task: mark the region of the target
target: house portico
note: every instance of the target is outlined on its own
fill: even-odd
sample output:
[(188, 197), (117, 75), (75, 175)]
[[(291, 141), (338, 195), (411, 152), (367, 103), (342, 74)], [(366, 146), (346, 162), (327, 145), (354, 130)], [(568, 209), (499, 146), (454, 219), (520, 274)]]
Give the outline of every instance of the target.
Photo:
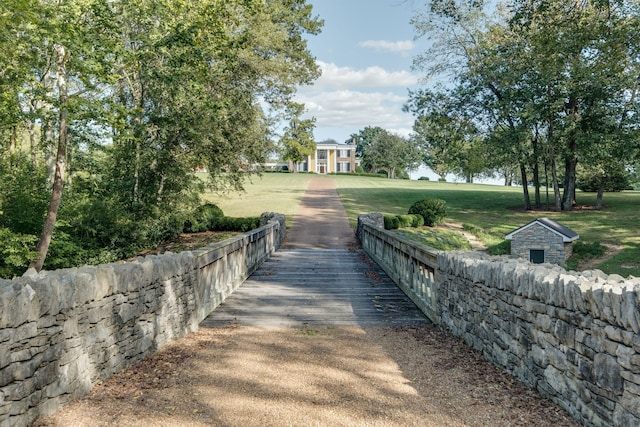
[(316, 144), (316, 149), (314, 153), (307, 157), (305, 161), (298, 163), (298, 172), (314, 172), (319, 174), (338, 173), (344, 173), (355, 172), (356, 164), (355, 149), (355, 145), (347, 144), (342, 144), (331, 142), (320, 142)]

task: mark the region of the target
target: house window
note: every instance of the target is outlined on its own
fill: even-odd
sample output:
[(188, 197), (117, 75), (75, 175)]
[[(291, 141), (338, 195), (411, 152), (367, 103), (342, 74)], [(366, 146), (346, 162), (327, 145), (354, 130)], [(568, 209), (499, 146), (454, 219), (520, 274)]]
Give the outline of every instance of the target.
[(326, 160), (327, 158), (327, 151), (325, 150), (318, 150), (318, 159), (321, 160)]
[(349, 151), (347, 150), (339, 150), (338, 155), (338, 157), (343, 158), (348, 158), (349, 156)]
[(337, 164), (337, 165), (338, 172), (350, 172), (350, 164), (346, 162), (341, 162)]
[(541, 264), (545, 262), (545, 251), (543, 250), (531, 249), (530, 252), (530, 261), (535, 264)]

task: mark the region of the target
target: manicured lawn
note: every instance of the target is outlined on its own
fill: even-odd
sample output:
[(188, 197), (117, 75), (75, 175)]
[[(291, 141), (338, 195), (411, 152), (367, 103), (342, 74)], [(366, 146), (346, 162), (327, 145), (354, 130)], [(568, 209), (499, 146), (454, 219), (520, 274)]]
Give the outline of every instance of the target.
[(264, 212), (275, 212), (285, 214), (288, 226), (305, 191), (309, 181), (314, 176), (308, 174), (266, 173), (261, 176), (254, 176), (244, 184), (245, 192), (232, 192), (225, 194), (215, 194), (210, 192), (205, 195), (205, 200), (214, 203), (220, 207), (226, 216), (237, 217), (259, 216)]
[[(603, 210), (580, 209), (573, 212), (527, 212), (522, 210), (523, 201), (521, 189), (487, 185), (444, 183), (425, 181), (407, 181), (345, 175), (329, 176), (325, 177), (305, 174), (264, 174), (262, 178), (254, 177), (252, 183), (245, 183), (246, 193), (221, 195), (208, 194), (207, 199), (221, 207), (227, 216), (256, 216), (265, 211), (283, 212), (290, 221), (311, 177), (334, 179), (352, 226), (356, 224), (358, 214), (376, 211), (391, 214), (405, 214), (414, 201), (429, 197), (439, 198), (447, 201), (448, 211), (446, 221), (465, 224), (468, 229), (482, 229), (486, 234), (482, 239), (490, 245), (498, 243), (505, 234), (538, 217), (546, 216), (554, 219), (579, 233), (583, 243), (608, 242), (623, 245), (625, 249), (621, 254), (597, 267), (608, 273), (640, 276), (640, 192), (605, 193)], [(595, 193), (578, 193), (578, 205), (592, 206), (595, 201)]]

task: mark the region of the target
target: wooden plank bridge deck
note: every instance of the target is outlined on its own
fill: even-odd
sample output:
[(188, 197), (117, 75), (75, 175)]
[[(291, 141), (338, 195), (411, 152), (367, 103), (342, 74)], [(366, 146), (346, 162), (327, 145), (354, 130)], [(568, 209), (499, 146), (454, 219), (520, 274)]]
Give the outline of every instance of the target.
[(339, 325), (391, 325), (428, 324), (428, 320), (413, 303), (361, 249), (280, 249), (268, 260), (220, 306), (200, 324), (205, 327), (214, 327), (232, 324), (266, 327), (299, 327), (312, 324)]
[(295, 213), (292, 227), (288, 228), (284, 245), (228, 298), (202, 322), (202, 326), (218, 326), (230, 323), (268, 327), (287, 327), (308, 324), (345, 325), (387, 325), (422, 324), (430, 322), (415, 305), (369, 257), (360, 248), (336, 189), (332, 177), (314, 177), (310, 182)]

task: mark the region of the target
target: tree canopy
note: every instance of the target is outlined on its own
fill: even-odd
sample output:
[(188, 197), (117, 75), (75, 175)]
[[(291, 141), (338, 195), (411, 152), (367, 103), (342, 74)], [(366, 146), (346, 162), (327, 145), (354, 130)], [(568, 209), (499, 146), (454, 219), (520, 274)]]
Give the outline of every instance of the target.
[[(535, 205), (540, 208), (540, 187), (542, 182), (551, 183), (554, 190), (554, 207), (571, 211), (575, 201), (579, 164), (600, 178), (598, 206), (607, 182), (637, 159), (640, 124), (638, 94), (640, 69), (640, 3), (631, 0), (587, 1), (580, 2), (521, 0), (499, 2), (490, 20), (483, 1), (434, 0), (427, 3), (426, 11), (412, 20), (418, 35), (432, 40), (432, 48), (415, 59), (414, 66), (428, 77), (447, 75), (451, 82), (449, 86), (413, 92), (408, 108), (416, 117), (415, 132), (427, 149), (429, 159), (442, 159), (453, 169), (463, 137), (454, 133), (464, 122), (478, 130), (476, 141), (466, 141), (473, 146), (486, 147), (476, 152), (492, 152), (485, 167), (503, 171), (519, 170), (526, 208), (531, 208), (528, 187), (532, 182), (535, 190)], [(451, 100), (442, 108), (442, 99)]]
[[(208, 170), (208, 185), (217, 190), (240, 189), (245, 171), (273, 150), (274, 120), (290, 109), (296, 88), (319, 77), (319, 69), (307, 48), (305, 36), (319, 33), (322, 23), (305, 0), (206, 0), (195, 2), (166, 0), (68, 1), (6, 0), (0, 4), (0, 145), (3, 154), (0, 163), (0, 228), (30, 236), (41, 235), (37, 259), (44, 264), (49, 238), (54, 252), (84, 253), (85, 263), (91, 258), (110, 259), (123, 248), (146, 244), (173, 232), (181, 206), (196, 205), (202, 182), (191, 173), (198, 168)], [(29, 227), (13, 228), (19, 219), (12, 217), (18, 199), (35, 207)]]

